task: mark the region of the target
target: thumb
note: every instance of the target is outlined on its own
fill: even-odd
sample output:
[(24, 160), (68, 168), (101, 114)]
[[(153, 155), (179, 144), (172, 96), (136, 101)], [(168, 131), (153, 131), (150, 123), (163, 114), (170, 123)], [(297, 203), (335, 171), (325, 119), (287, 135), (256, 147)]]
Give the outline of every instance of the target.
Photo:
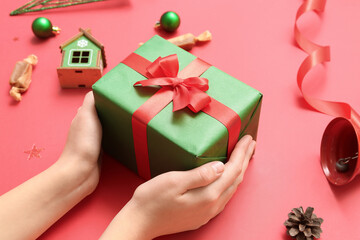
[(85, 95), (82, 106), (78, 110), (84, 113), (88, 116), (92, 118), (97, 119), (98, 117), (97, 112), (95, 107), (95, 103), (94, 96), (92, 90)]
[(87, 93), (84, 98), (82, 106), (84, 108), (90, 109), (94, 109), (94, 96), (92, 91), (91, 91)]
[(224, 171), (224, 165), (222, 162), (218, 161), (214, 161), (209, 163), (208, 163), (197, 168), (187, 171), (183, 172), (184, 174), (183, 179), (184, 187), (188, 190), (201, 187), (206, 186), (213, 182), (221, 176)]

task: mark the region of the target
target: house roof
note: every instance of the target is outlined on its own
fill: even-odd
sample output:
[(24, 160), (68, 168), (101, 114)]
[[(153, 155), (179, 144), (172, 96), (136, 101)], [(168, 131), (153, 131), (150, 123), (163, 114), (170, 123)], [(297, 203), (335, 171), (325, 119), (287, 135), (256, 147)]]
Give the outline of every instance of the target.
[(104, 46), (97, 40), (92, 36), (90, 27), (85, 30), (81, 28), (79, 28), (79, 33), (67, 41), (60, 45), (60, 47), (61, 51), (62, 51), (64, 47), (65, 47), (74, 41), (82, 36), (84, 36), (94, 43), (97, 47), (98, 46), (101, 50), (102, 59), (104, 67), (108, 66), (107, 65), (105, 54)]

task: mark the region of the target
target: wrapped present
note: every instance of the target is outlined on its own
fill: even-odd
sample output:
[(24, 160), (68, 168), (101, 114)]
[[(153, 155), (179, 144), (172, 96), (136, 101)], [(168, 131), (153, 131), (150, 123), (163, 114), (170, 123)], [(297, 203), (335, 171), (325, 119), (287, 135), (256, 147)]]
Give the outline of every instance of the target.
[(175, 170), (189, 170), (208, 162), (217, 160), (225, 162), (239, 139), (246, 134), (250, 134), (256, 139), (262, 99), (260, 92), (158, 36), (154, 36), (109, 72), (93, 85), (96, 107), (103, 129), (103, 150), (145, 179), (148, 179), (164, 172)]

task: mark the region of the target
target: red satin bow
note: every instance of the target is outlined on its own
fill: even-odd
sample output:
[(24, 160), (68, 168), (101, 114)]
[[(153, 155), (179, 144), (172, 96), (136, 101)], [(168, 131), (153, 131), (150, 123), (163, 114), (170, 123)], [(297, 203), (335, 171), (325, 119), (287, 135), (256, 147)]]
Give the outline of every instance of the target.
[(148, 86), (152, 86), (156, 85), (171, 89), (173, 93), (173, 111), (175, 111), (188, 107), (194, 112), (197, 112), (201, 110), (205, 107), (211, 102), (211, 98), (205, 93), (209, 88), (208, 83), (208, 79), (199, 77), (191, 77), (183, 79), (178, 77), (179, 66), (178, 59), (176, 54), (170, 55), (164, 58), (160, 57), (154, 61), (151, 65), (146, 68), (149, 79), (136, 82), (133, 86), (140, 85), (145, 87)]

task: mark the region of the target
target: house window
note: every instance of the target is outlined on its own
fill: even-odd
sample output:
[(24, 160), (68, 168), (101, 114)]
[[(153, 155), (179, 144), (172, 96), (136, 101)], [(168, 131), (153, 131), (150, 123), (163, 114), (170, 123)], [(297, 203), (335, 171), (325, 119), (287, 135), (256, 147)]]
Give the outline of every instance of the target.
[(89, 63), (90, 57), (90, 51), (84, 50), (81, 51), (77, 50), (72, 52), (71, 61), (72, 64), (79, 64), (77, 63), (85, 64)]

